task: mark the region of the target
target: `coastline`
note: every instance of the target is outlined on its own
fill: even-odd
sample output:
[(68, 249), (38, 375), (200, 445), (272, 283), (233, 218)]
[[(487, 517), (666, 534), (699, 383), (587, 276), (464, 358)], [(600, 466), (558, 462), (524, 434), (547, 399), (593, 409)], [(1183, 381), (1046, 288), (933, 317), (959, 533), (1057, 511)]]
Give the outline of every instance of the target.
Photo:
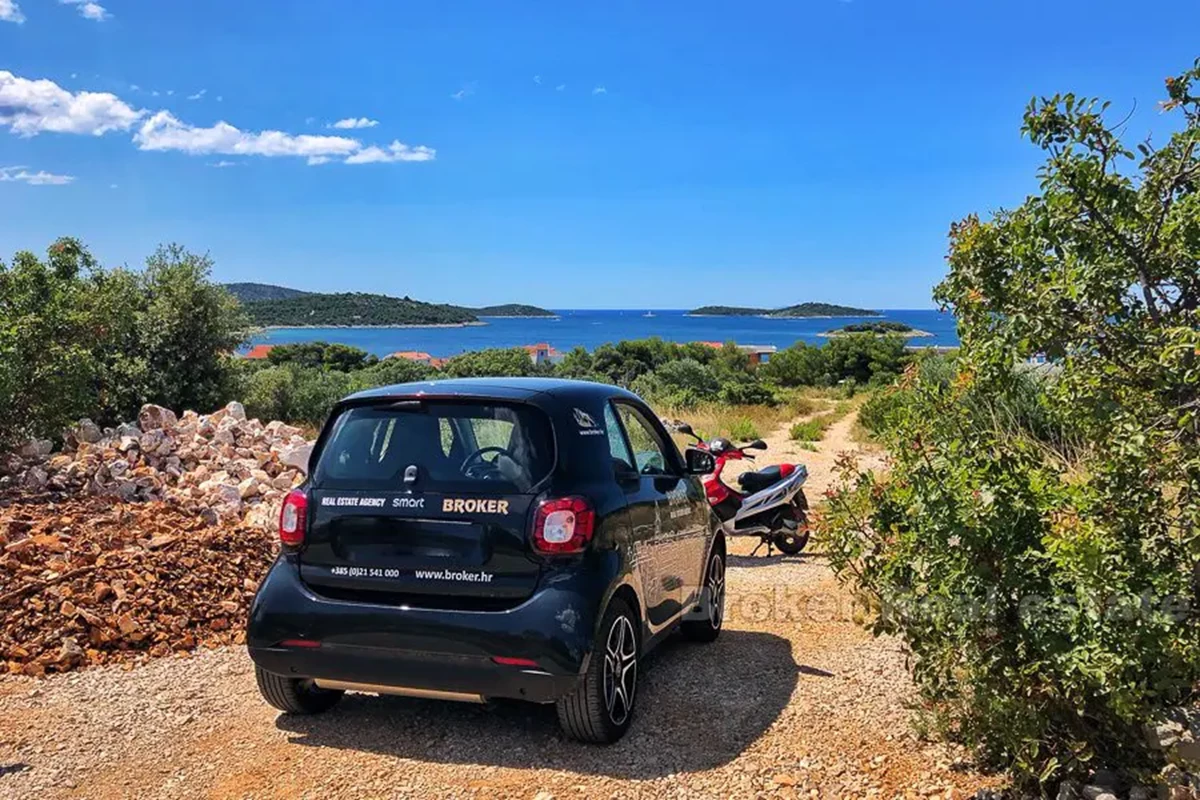
[(555, 314), (549, 315), (477, 315), (478, 319), (482, 320), (487, 319), (560, 319), (562, 316)]
[(363, 325), (330, 324), (326, 325), (276, 325), (260, 326), (255, 329), (265, 331), (287, 329), (406, 329), (429, 328), (458, 328), (487, 326), (489, 323), (481, 321), (458, 323), (421, 323), (399, 324)]

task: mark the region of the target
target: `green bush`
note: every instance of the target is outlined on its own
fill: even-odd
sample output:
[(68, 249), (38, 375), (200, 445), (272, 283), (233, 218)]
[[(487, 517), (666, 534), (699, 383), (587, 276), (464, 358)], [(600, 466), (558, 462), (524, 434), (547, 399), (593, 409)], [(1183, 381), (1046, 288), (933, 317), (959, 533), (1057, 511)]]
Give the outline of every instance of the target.
[[(1116, 166), (1134, 158), (1103, 119), (1104, 105), (1065, 94), (1030, 104), (1023, 131), (1048, 153), (1039, 194), (985, 222), (973, 216), (952, 227), (948, 275), (935, 295), (957, 315), (962, 346), (956, 360), (912, 367), (874, 416), (893, 461), (887, 480), (843, 466), (844, 484), (832, 494), (821, 530), (834, 568), (877, 605), (874, 629), (903, 639), (924, 708), (937, 729), (974, 747), (985, 763), (1009, 768), (1020, 782), (1032, 784), (1107, 766), (1136, 772), (1159, 767), (1143, 744), (1142, 727), (1171, 706), (1194, 702), (1200, 679), (1200, 619), (1193, 611), (1200, 546), (1200, 301), (1195, 242), (1200, 220), (1194, 177), (1200, 170), (1200, 66), (1168, 83), (1167, 109), (1183, 110), (1183, 125), (1159, 151), (1141, 143), (1138, 176)], [(1049, 367), (1027, 368), (1022, 362), (1040, 352), (1052, 359)]]
[(828, 429), (837, 418), (835, 414), (822, 414), (807, 420), (797, 422), (790, 427), (789, 435), (792, 440), (804, 442), (816, 442), (821, 440)]
[(761, 434), (752, 420), (746, 417), (742, 417), (734, 420), (730, 427), (729, 437), (734, 440), (740, 441), (753, 440), (759, 438)]
[(17, 253), (10, 268), (0, 263), (0, 448), (28, 436), (57, 437), (67, 424), (86, 415), (105, 425), (133, 418), (142, 404), (149, 401), (173, 408), (210, 409), (228, 400), (234, 392), (232, 352), (243, 342), (247, 323), (232, 295), (209, 280), (211, 260), (174, 245), (160, 248), (148, 259), (144, 272), (102, 269), (78, 240), (63, 237), (50, 246), (45, 262), (26, 251)]

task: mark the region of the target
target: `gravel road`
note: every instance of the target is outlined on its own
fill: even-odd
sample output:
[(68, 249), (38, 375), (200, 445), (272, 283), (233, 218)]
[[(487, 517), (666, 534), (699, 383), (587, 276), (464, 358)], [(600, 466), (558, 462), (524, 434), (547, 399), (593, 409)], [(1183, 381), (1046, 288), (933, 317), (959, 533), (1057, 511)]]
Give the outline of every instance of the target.
[[(606, 748), (569, 743), (557, 733), (553, 708), (516, 703), (477, 706), (394, 697), (350, 695), (329, 714), (304, 719), (278, 715), (258, 698), (249, 659), (240, 647), (225, 647), (185, 657), (173, 656), (131, 668), (103, 667), (42, 679), (0, 677), (0, 798), (453, 797), (573, 798), (578, 797), (964, 797), (999, 780), (974, 773), (960, 751), (917, 739), (910, 731), (905, 703), (911, 690), (896, 641), (872, 638), (853, 623), (850, 602), (819, 555), (748, 557), (751, 542), (738, 541), (730, 558), (727, 626), (716, 644), (695, 646), (676, 637), (646, 662), (634, 727), (621, 742)], [(798, 452), (818, 476), (840, 445), (848, 446), (849, 417), (834, 426), (817, 453)], [(780, 441), (775, 458), (791, 458)], [(813, 495), (825, 487), (814, 477)]]

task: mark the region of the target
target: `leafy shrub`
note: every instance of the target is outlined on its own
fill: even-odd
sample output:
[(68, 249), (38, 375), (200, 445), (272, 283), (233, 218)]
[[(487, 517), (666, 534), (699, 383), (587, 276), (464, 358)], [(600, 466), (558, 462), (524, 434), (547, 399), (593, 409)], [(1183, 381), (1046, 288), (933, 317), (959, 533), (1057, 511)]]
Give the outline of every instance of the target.
[(792, 440), (804, 442), (815, 442), (820, 440), (837, 417), (833, 414), (824, 414), (795, 423), (790, 429), (789, 435)]
[[(1066, 94), (1030, 104), (1023, 131), (1049, 154), (1041, 175), (1042, 194), (985, 222), (973, 216), (951, 228), (950, 273), (935, 295), (957, 314), (962, 348), (956, 360), (910, 367), (891, 406), (875, 414), (894, 465), (887, 480), (844, 466), (845, 483), (832, 496), (821, 528), (834, 568), (879, 605), (874, 630), (900, 635), (909, 651), (915, 682), (936, 727), (974, 747), (986, 762), (1009, 768), (1022, 783), (1046, 782), (1098, 766), (1152, 767), (1141, 726), (1168, 707), (1193, 700), (1200, 676), (1200, 619), (1193, 613), (1200, 548), (1200, 294), (1195, 245), (1200, 216), (1193, 177), (1200, 169), (1200, 98), (1192, 89), (1200, 79), (1197, 68), (1169, 81), (1166, 108), (1183, 110), (1184, 125), (1160, 151), (1141, 143), (1140, 176), (1131, 177), (1116, 166), (1134, 157), (1105, 124), (1102, 105)], [(1050, 357), (1052, 366), (1038, 371), (1014, 366), (1039, 353)]]
[(729, 432), (729, 438), (736, 440), (751, 440), (759, 438), (761, 434), (752, 420), (747, 417), (739, 417), (732, 422)]

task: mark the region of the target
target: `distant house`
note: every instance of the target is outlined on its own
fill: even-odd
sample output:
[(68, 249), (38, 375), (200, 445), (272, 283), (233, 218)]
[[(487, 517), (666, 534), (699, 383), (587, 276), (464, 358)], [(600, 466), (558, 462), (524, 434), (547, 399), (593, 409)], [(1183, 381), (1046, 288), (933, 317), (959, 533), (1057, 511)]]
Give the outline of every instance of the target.
[[(748, 355), (750, 363), (755, 365), (768, 362), (771, 356), (776, 353), (778, 348), (773, 345), (750, 345), (734, 344), (737, 348)], [(694, 343), (717, 349), (723, 348), (724, 343), (715, 341), (699, 341)]]
[(252, 347), (248, 352), (244, 354), (243, 359), (260, 360), (267, 359), (270, 352), (274, 347), (274, 345), (259, 344)]
[(562, 360), (563, 354), (553, 348), (547, 343), (539, 343), (535, 344), (522, 346), (529, 354), (531, 359), (535, 365), (540, 365), (548, 363), (557, 363)]
[(441, 364), (434, 364), (434, 361), (441, 361), (441, 359), (436, 359), (426, 352), (418, 351), (398, 351), (386, 355), (383, 359), (400, 358), (405, 359), (413, 362), (429, 366), (438, 366)]

